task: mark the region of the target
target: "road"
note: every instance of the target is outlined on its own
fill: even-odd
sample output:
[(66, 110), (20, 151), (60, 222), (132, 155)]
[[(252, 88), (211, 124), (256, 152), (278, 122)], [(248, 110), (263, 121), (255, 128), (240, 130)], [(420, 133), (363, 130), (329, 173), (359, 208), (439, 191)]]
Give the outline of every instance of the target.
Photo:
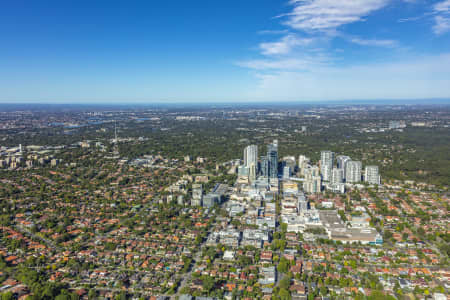
[(32, 232), (27, 228), (21, 225), (15, 225), (17, 226), (13, 226), (20, 232), (24, 234), (26, 234), (30, 236), (34, 239), (39, 240), (45, 243), (48, 247), (53, 249), (54, 250), (62, 251), (63, 250), (59, 247), (52, 241), (46, 238), (40, 236)]
[[(426, 268), (433, 271), (438, 270), (445, 269), (449, 269), (447, 268), (442, 266), (434, 265), (423, 265), (417, 264), (419, 265), (405, 264), (397, 264), (396, 263), (395, 268)], [(393, 264), (380, 264), (362, 263), (361, 266), (375, 268), (393, 268)], [(330, 261), (318, 259), (313, 259), (307, 258), (309, 259), (304, 259), (304, 263), (309, 261), (315, 263), (329, 263), (327, 264), (333, 263), (337, 263), (334, 261)]]
[[(211, 234), (211, 230), (209, 230), (204, 241), (199, 245), (198, 250), (193, 256), (192, 260), (191, 265), (188, 272), (187, 273), (183, 275), (183, 278), (178, 287), (176, 294), (175, 294), (173, 299), (175, 299), (175, 297), (180, 295), (180, 291), (185, 287), (191, 278), (192, 273), (196, 264), (201, 258), (202, 251), (210, 234)], [(215, 224), (214, 222), (211, 227), (213, 228)]]
[[(180, 292), (187, 284), (190, 280), (195, 266), (200, 259), (201, 259), (201, 255), (204, 247), (208, 238), (216, 224), (216, 222), (214, 222), (209, 229), (205, 238), (199, 246), (197, 252), (193, 255), (191, 265), (187, 273), (183, 275), (183, 278), (178, 287), (176, 294), (171, 297), (171, 299), (175, 299), (175, 297), (180, 296)], [(225, 202), (220, 205), (220, 207), (222, 207)]]

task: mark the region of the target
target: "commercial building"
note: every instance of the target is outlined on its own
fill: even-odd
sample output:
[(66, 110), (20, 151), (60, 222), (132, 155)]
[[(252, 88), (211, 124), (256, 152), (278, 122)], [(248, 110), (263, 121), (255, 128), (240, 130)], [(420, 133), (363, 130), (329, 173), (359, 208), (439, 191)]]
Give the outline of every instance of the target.
[(364, 178), (365, 182), (369, 183), (370, 184), (378, 184), (379, 186), (381, 179), (379, 174), (379, 170), (378, 166), (370, 165), (372, 166), (366, 166), (365, 169), (365, 173)]
[(321, 178), (319, 174), (319, 168), (316, 166), (305, 169), (305, 180), (303, 183), (303, 188), (306, 193), (319, 193), (321, 190)]
[(299, 166), (300, 175), (305, 176), (305, 170), (308, 166), (310, 162), (310, 159), (304, 155), (300, 155), (298, 161), (298, 168)]
[(216, 184), (212, 191), (203, 197), (203, 206), (208, 208), (212, 207), (216, 204), (221, 204), (224, 199), (228, 190), (228, 185), (224, 184)]
[(283, 178), (285, 179), (289, 179), (291, 176), (291, 167), (287, 166), (286, 165), (283, 169)]
[(249, 170), (249, 180), (253, 182), (255, 179), (256, 181), (257, 171), (257, 164), (256, 166), (253, 162), (248, 168)]
[(193, 184), (192, 189), (192, 196), (191, 205), (194, 206), (202, 206), (203, 204), (203, 191), (202, 184)]
[(331, 173), (333, 166), (334, 160), (334, 156), (335, 156), (334, 152), (328, 151), (321, 151), (321, 159), (320, 163), (321, 169), (322, 179), (325, 181), (330, 181), (331, 179)]
[(348, 156), (343, 155), (339, 155), (338, 157), (337, 155), (337, 168), (342, 169), (343, 171), (343, 178), (345, 181), (346, 177), (346, 166), (349, 160), (350, 162), (351, 158)]
[(361, 177), (362, 163), (359, 161), (348, 161), (346, 165), (346, 172), (345, 170), (346, 176), (346, 182), (349, 183), (357, 183), (361, 181)]
[(261, 176), (264, 177), (269, 177), (269, 161), (267, 156), (262, 156), (261, 159)]
[(343, 183), (344, 177), (344, 171), (341, 169), (337, 168), (333, 168), (332, 170), (331, 183), (336, 184)]
[(267, 156), (269, 163), (269, 177), (272, 178), (277, 178), (278, 176), (278, 142), (275, 140), (273, 143), (268, 145), (267, 150)]
[(296, 160), (294, 156), (286, 156), (282, 158), (282, 163), (284, 168), (284, 166), (288, 166), (290, 167), (292, 171), (294, 171), (296, 167)]
[(376, 229), (372, 228), (353, 228), (334, 228), (327, 231), (329, 235), (330, 239), (341, 242), (345, 244), (357, 242), (366, 245), (366, 244), (375, 245), (380, 245), (384, 242), (382, 236), (378, 233)]
[(258, 147), (255, 145), (248, 145), (244, 150), (244, 166), (248, 168), (250, 168), (252, 164), (253, 165), (257, 167), (258, 163)]

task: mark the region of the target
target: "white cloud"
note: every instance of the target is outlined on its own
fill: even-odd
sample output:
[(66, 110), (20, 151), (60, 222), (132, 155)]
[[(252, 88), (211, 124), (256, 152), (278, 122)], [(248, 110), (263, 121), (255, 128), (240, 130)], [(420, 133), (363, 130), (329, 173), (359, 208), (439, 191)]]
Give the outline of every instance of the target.
[[(421, 15), (413, 17), (402, 18), (397, 21), (401, 23), (405, 22), (416, 21), (420, 20), (424, 18), (432, 17), (434, 21), (434, 25), (432, 27), (433, 32), (437, 35), (441, 35), (442, 34), (450, 31), (450, 0), (443, 0), (445, 1), (438, 2), (431, 6), (431, 10), (426, 12)], [(416, 2), (413, 0), (402, 0), (407, 2), (411, 1), (412, 2)]]
[[(333, 49), (332, 39), (339, 38), (358, 45), (372, 47), (395, 48), (397, 53), (402, 50), (398, 41), (389, 39), (370, 38), (347, 34), (340, 26), (364, 20), (371, 13), (386, 6), (390, 0), (290, 0), (294, 7), (292, 12), (281, 17), (285, 18), (284, 23), (290, 27), (289, 32), (298, 31), (312, 40), (307, 42), (295, 34), (289, 33), (274, 42), (260, 44), (259, 48), (264, 58), (238, 62), (238, 65), (253, 70), (256, 74), (258, 85), (252, 88), (247, 97), (259, 100), (279, 99), (284, 100), (314, 100), (359, 99), (417, 98), (450, 97), (450, 74), (445, 70), (450, 69), (450, 53), (439, 56), (429, 57), (417, 56), (397, 63), (393, 57), (389, 63), (379, 61), (344, 67), (341, 63), (348, 60), (340, 60), (342, 50)], [(433, 14), (436, 19), (435, 33), (442, 33), (450, 30), (444, 3), (440, 5)], [(320, 49), (314, 52), (314, 47)]]
[(270, 33), (270, 35), (287, 34), (288, 32), (288, 30), (284, 29), (286, 30), (262, 30), (257, 33), (264, 35), (269, 35)]
[(389, 0), (291, 0), (291, 4), (293, 4), (294, 8), (292, 12), (285, 15), (289, 18), (284, 23), (294, 29), (308, 31), (332, 31), (343, 25), (360, 21), (366, 16), (373, 12), (382, 8), (388, 4)]
[[(294, 56), (293, 60), (299, 60), (296, 56), (300, 52), (305, 52), (309, 51), (312, 45), (323, 44), (327, 44), (330, 40), (339, 36), (353, 43), (365, 46), (371, 46), (392, 48), (397, 46), (397, 42), (392, 40), (382, 39), (365, 39), (357, 37), (349, 37), (342, 33), (337, 31), (338, 26), (363, 20), (363, 18), (372, 12), (385, 6), (390, 0), (290, 0), (290, 4), (294, 6), (290, 13), (277, 17), (286, 17), (284, 23), (293, 29), (303, 31), (307, 38), (303, 37), (291, 32), (287, 32), (279, 40), (272, 42), (264, 42), (259, 44), (259, 48), (262, 54), (266, 56), (283, 56), (290, 57)], [(265, 60), (251, 61), (241, 65), (249, 65), (253, 68), (262, 66), (283, 65), (288, 60), (284, 59), (281, 64), (280, 61), (272, 62)], [(283, 31), (276, 31), (276, 33), (283, 33)]]
[(433, 7), (433, 11), (436, 15), (434, 17), (435, 24), (432, 26), (433, 31), (436, 35), (440, 35), (446, 33), (450, 31), (450, 0), (446, 0), (441, 2), (436, 3)]
[(435, 12), (449, 12), (450, 10), (450, 0), (446, 0), (435, 4), (433, 8)]
[(427, 16), (427, 14), (423, 14), (423, 15), (413, 17), (403, 18), (399, 19), (398, 22), (401, 23), (415, 21), (422, 19)]
[(320, 66), (325, 64), (327, 60), (325, 57), (315, 56), (317, 57), (305, 57), (291, 58), (269, 59), (259, 59), (236, 62), (239, 66), (255, 70), (293, 70), (297, 71), (302, 70), (308, 70), (312, 68)]
[(370, 46), (383, 47), (392, 48), (398, 46), (398, 42), (393, 40), (370, 39), (363, 39), (355, 37), (350, 39), (351, 42), (359, 45), (366, 46)]
[(288, 34), (281, 38), (279, 41), (275, 42), (262, 43), (259, 45), (263, 55), (278, 55), (289, 54), (294, 47), (301, 46), (305, 46), (311, 44), (314, 40), (310, 38), (301, 38), (293, 34)]
[(434, 21), (435, 19), (435, 24), (433, 27), (433, 32), (438, 35), (445, 33), (450, 31), (450, 19), (449, 17), (441, 16), (435, 16)]
[(248, 93), (248, 97), (257, 100), (265, 100), (276, 99), (288, 101), (315, 100), (389, 99), (396, 99), (441, 98), (450, 97), (450, 73), (446, 70), (450, 69), (450, 52), (439, 56), (419, 57), (411, 57), (402, 61), (379, 64), (365, 64), (349, 67), (319, 67), (302, 72), (286, 70), (268, 74), (258, 74), (257, 77), (259, 81), (258, 86), (252, 88)]

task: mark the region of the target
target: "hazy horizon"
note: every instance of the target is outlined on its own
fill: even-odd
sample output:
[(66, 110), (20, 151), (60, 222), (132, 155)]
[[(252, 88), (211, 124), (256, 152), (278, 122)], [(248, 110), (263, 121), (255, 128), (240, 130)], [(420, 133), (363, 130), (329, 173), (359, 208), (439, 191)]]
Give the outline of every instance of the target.
[(309, 100), (299, 101), (229, 101), (217, 101), (213, 102), (203, 101), (143, 101), (139, 102), (125, 101), (106, 102), (102, 101), (94, 102), (96, 101), (76, 101), (44, 102), (46, 101), (38, 102), (27, 101), (22, 102), (18, 101), (10, 102), (0, 102), (0, 106), (26, 106), (30, 105), (35, 106), (99, 106), (103, 107), (111, 106), (115, 107), (140, 106), (177, 106), (181, 105), (206, 107), (211, 106), (225, 106), (229, 105), (236, 106), (279, 106), (326, 105), (382, 105), (386, 106), (393, 105), (450, 105), (450, 98), (448, 99), (372, 99), (350, 100), (319, 100), (313, 101)]

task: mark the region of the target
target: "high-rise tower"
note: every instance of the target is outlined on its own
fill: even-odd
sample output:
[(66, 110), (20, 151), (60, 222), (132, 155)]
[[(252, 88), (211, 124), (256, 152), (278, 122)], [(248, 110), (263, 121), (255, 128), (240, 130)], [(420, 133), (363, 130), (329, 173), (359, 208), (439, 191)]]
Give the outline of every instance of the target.
[(346, 165), (346, 169), (345, 173), (347, 183), (357, 183), (361, 181), (361, 177), (362, 163), (359, 161), (348, 161)]
[(324, 181), (330, 181), (331, 179), (331, 172), (333, 167), (334, 157), (334, 152), (328, 151), (322, 151), (321, 154), (321, 169), (322, 177)]
[(267, 156), (269, 163), (269, 177), (272, 178), (277, 178), (278, 176), (278, 143), (275, 139), (273, 143), (268, 145), (267, 150)]
[(369, 183), (370, 184), (380, 184), (380, 179), (379, 170), (378, 166), (372, 165), (370, 166), (366, 166), (365, 169), (365, 174), (364, 178), (365, 182)]
[(261, 173), (262, 177), (269, 177), (269, 161), (267, 157), (268, 156), (261, 156)]
[(346, 176), (346, 166), (347, 162), (351, 160), (350, 156), (340, 155), (336, 157), (337, 163), (337, 168), (343, 170), (343, 177), (345, 180)]
[(258, 147), (255, 145), (248, 145), (244, 150), (244, 166), (250, 168), (250, 167), (252, 164), (256, 166), (258, 165)]

